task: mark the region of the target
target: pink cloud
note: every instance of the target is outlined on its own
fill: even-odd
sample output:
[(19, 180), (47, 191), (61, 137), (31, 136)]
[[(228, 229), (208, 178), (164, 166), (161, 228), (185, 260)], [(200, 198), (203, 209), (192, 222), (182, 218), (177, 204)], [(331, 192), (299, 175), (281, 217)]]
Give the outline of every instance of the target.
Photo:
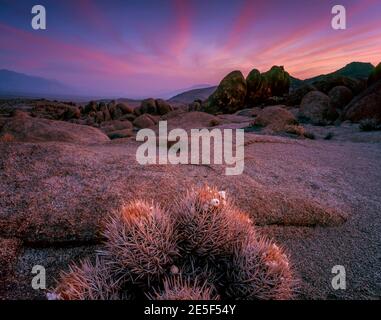
[(258, 4), (251, 0), (245, 0), (241, 8), (239, 13), (235, 19), (235, 21), (229, 34), (226, 42), (222, 49), (222, 50), (227, 51), (234, 49), (237, 45), (242, 44), (242, 40), (246, 34), (249, 28), (252, 26), (256, 16), (259, 16), (259, 12), (261, 8)]

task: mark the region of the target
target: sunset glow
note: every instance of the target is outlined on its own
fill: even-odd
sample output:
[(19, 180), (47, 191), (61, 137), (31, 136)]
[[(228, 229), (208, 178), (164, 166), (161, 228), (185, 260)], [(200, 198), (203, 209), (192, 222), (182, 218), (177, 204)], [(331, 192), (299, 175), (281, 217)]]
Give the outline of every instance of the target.
[(264, 72), (273, 65), (284, 65), (289, 74), (302, 79), (333, 71), (352, 61), (370, 62), (377, 65), (381, 60), (381, 2), (372, 0), (360, 1), (340, 1), (347, 9), (347, 30), (336, 31), (331, 28), (331, 8), (337, 2), (316, 0), (287, 2), (278, 0), (268, 1), (241, 0), (237, 1), (199, 1), (167, 0), (138, 2), (134, 1), (41, 1), (47, 12), (47, 30), (33, 30), (30, 24), (32, 16), (31, 9), (35, 1), (12, 1), (0, 0), (0, 68), (57, 80), (86, 94), (115, 95), (130, 97), (159, 96), (168, 92), (201, 84), (216, 85), (225, 74), (235, 69), (241, 70), (245, 75), (254, 67)]

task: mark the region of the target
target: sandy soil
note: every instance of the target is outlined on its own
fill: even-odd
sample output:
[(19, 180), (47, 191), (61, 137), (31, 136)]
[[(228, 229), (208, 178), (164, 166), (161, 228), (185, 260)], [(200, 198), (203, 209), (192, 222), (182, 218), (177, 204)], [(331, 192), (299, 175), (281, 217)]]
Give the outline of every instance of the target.
[[(0, 290), (0, 297), (22, 299), (45, 297), (43, 292), (36, 292), (30, 288), (32, 266), (36, 264), (46, 265), (48, 284), (52, 284), (60, 269), (67, 268), (68, 263), (87, 255), (100, 245), (99, 226), (102, 219), (110, 210), (118, 208), (122, 202), (134, 197), (154, 199), (165, 205), (183, 193), (190, 185), (207, 183), (216, 185), (234, 199), (237, 205), (249, 213), (261, 230), (286, 248), (289, 253), (300, 282), (298, 298), (311, 299), (377, 299), (381, 297), (381, 221), (379, 217), (381, 210), (381, 153), (380, 132), (360, 133), (354, 125), (347, 128), (327, 128), (323, 130), (336, 130), (332, 140), (299, 140), (290, 138), (259, 135), (252, 133), (245, 134), (245, 173), (238, 177), (225, 177), (223, 166), (166, 166), (154, 165), (142, 167), (135, 162), (135, 153), (138, 143), (131, 138), (118, 140), (100, 144), (82, 145), (63, 143), (0, 143), (0, 227), (0, 237), (22, 239), (24, 245), (16, 263), (14, 275), (8, 277)], [(334, 265), (343, 265), (347, 272), (347, 290), (334, 291), (330, 283), (333, 276), (331, 270)], [(237, 127), (241, 121), (231, 121), (230, 126)], [(230, 127), (225, 122), (222, 127)], [(364, 143), (369, 137), (371, 142)]]

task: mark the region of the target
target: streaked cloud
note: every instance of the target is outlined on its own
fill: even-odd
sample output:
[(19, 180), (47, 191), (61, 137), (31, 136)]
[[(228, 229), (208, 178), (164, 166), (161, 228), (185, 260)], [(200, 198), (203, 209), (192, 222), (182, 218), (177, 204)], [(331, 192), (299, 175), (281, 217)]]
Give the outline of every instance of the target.
[(35, 31), (30, 28), (30, 12), (33, 2), (28, 0), (15, 2), (0, 0), (0, 67), (59, 80), (86, 91), (104, 95), (149, 96), (201, 83), (217, 84), (225, 74), (233, 69), (240, 69), (246, 74), (254, 67), (264, 71), (276, 64), (282, 65), (295, 76), (305, 78), (337, 69), (354, 60), (378, 63), (381, 59), (381, 2), (373, 0), (359, 1), (349, 0), (343, 1), (348, 13), (348, 29), (344, 31), (333, 31), (330, 27), (332, 1), (323, 2), (316, 0), (287, 2), (278, 0), (268, 1), (243, 0), (237, 1), (167, 0), (145, 1), (92, 1), (88, 0), (59, 2), (45, 1), (48, 19), (48, 29), (44, 31)]

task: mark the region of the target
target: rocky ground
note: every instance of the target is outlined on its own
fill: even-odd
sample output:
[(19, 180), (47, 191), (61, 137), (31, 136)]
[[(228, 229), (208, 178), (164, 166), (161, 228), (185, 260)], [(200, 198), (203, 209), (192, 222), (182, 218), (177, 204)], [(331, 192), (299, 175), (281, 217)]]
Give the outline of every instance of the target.
[[(156, 201), (167, 209), (192, 186), (208, 184), (225, 191), (237, 206), (248, 213), (263, 233), (273, 238), (288, 251), (299, 283), (296, 299), (379, 299), (381, 295), (381, 169), (381, 133), (380, 129), (381, 83), (378, 75), (370, 77), (368, 83), (341, 77), (324, 81), (295, 90), (290, 95), (280, 96), (289, 86), (288, 77), (283, 68), (275, 67), (263, 75), (254, 69), (245, 80), (239, 71), (225, 77), (215, 92), (205, 101), (195, 101), (189, 105), (172, 104), (160, 99), (147, 99), (132, 105), (122, 101), (102, 101), (79, 104), (68, 102), (17, 99), (0, 101), (0, 299), (44, 299), (46, 292), (33, 290), (31, 284), (33, 265), (43, 265), (46, 269), (48, 286), (52, 286), (60, 271), (67, 270), (69, 263), (91, 255), (102, 246), (101, 225), (107, 215), (131, 199), (146, 199)], [(136, 151), (140, 144), (134, 139), (138, 129), (151, 128), (157, 132), (159, 120), (168, 120), (168, 129), (182, 128), (189, 132), (193, 128), (245, 128), (245, 167), (242, 176), (225, 176), (226, 165), (140, 165), (136, 160)], [(331, 286), (332, 268), (336, 265), (344, 265), (347, 273), (347, 289), (335, 291)]]
[[(206, 183), (215, 185), (232, 197), (239, 207), (248, 212), (265, 233), (287, 248), (300, 281), (300, 298), (376, 298), (380, 296), (380, 220), (378, 216), (381, 208), (381, 136), (379, 132), (361, 133), (356, 125), (324, 129), (328, 131), (336, 130), (332, 140), (317, 139), (313, 140), (261, 135), (250, 132), (245, 135), (245, 170), (242, 176), (224, 176), (224, 166), (164, 165), (142, 166), (136, 163), (135, 154), (138, 144), (132, 137), (112, 141), (88, 143), (49, 142), (0, 142), (1, 155), (0, 188), (1, 199), (0, 227), (3, 246), (11, 251), (4, 259), (10, 266), (3, 276), (1, 298), (44, 298), (44, 293), (33, 290), (30, 286), (32, 266), (39, 264), (46, 267), (48, 283), (52, 285), (60, 270), (66, 269), (70, 261), (83, 258), (101, 245), (99, 234), (102, 219), (112, 210), (132, 198), (154, 199), (167, 207), (175, 197), (180, 197), (189, 186)], [(330, 285), (331, 269), (336, 264), (345, 265), (348, 275), (348, 287), (346, 291), (334, 291)], [(223, 116), (221, 127), (235, 127), (240, 123), (235, 116), (230, 123)], [(362, 137), (367, 141), (371, 135), (373, 142), (356, 142)], [(250, 120), (242, 116), (241, 124), (245, 126)]]

